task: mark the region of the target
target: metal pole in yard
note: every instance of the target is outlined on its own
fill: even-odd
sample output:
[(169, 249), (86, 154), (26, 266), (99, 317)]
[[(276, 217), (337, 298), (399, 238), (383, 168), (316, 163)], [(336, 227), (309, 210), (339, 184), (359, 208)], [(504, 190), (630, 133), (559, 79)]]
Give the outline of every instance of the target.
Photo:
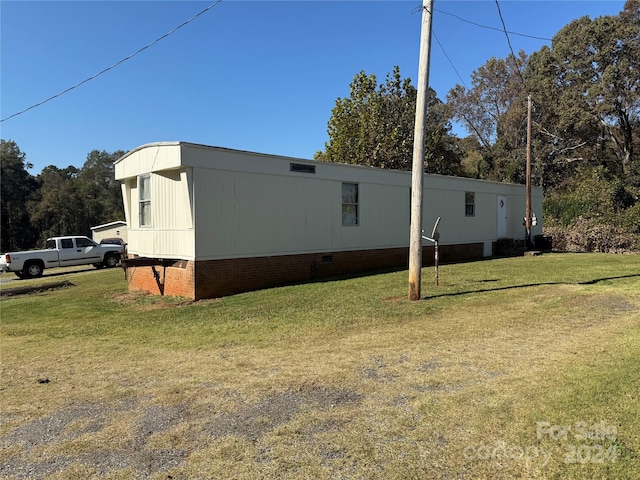
[(531, 169), (531, 110), (532, 108), (531, 97), (529, 94), (528, 99), (527, 133), (526, 171), (526, 202), (525, 211), (526, 246), (527, 250), (531, 248)]
[(421, 40), (419, 59), (419, 70), (414, 139), (412, 169), (411, 218), (409, 262), (409, 279), (408, 298), (413, 301), (421, 299), (422, 236), (422, 206), (424, 163), (424, 153), (427, 99), (429, 80), (429, 63), (431, 40), (431, 25), (434, 0), (423, 0), (422, 13)]
[(438, 286), (439, 284), (439, 249), (438, 240), (435, 240), (434, 245), (434, 252), (435, 274), (435, 285)]

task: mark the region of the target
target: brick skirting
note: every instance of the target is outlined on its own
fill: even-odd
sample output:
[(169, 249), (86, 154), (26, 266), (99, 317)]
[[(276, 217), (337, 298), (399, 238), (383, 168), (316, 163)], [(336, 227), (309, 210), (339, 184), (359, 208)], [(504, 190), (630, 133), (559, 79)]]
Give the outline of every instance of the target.
[[(127, 266), (127, 275), (130, 290), (140, 290), (161, 295), (181, 296), (195, 299), (214, 298), (248, 291), (306, 282), (341, 275), (349, 275), (389, 268), (408, 268), (409, 248), (384, 249), (336, 252), (202, 261), (177, 260), (173, 262), (163, 261), (161, 265), (151, 266)], [(439, 246), (440, 263), (448, 263), (483, 258), (483, 243)], [(433, 246), (424, 246), (423, 251), (423, 266), (433, 265), (434, 259)]]

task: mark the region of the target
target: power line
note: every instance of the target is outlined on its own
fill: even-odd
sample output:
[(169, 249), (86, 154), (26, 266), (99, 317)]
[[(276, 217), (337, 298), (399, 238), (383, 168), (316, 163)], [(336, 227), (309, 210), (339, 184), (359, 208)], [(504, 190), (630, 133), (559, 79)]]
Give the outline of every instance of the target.
[[(501, 32), (504, 31), (509, 34), (524, 37), (539, 40), (550, 41), (553, 39), (549, 38), (543, 37), (526, 34), (515, 32), (510, 31), (506, 32), (506, 29), (502, 29), (495, 27), (485, 25), (469, 20), (463, 18), (453, 13), (447, 12), (434, 8), (434, 11), (447, 15), (451, 16), (463, 22), (482, 28)], [(504, 21), (503, 26), (504, 28)]]
[(515, 54), (513, 49), (511, 43), (508, 31), (507, 31), (505, 23), (502, 14), (499, 2), (500, 1), (496, 0), (495, 1), (500, 19), (503, 27), (503, 30), (505, 34), (509, 48), (511, 52), (515, 59)]
[(509, 48), (514, 59), (515, 67), (518, 74), (524, 85), (524, 79), (517, 64), (517, 58), (512, 47), (508, 31), (507, 31), (505, 23), (502, 14), (499, 2), (500, 1), (496, 0), (495, 1), (500, 19), (503, 26), (503, 30), (505, 34)]
[[(432, 27), (432, 35), (435, 39), (439, 46), (449, 63), (452, 68), (466, 89), (467, 87), (465, 83), (464, 80), (458, 71), (452, 60), (445, 49), (443, 45), (440, 41)], [(416, 8), (412, 13), (416, 13), (424, 9), (428, 11), (426, 7), (421, 6)], [(432, 8), (433, 11), (439, 11), (438, 9)], [(445, 11), (440, 13), (446, 13)]]
[[(484, 25), (461, 17), (455, 14), (435, 8), (432, 11), (451, 16), (461, 21), (481, 28), (502, 32), (504, 32), (507, 38), (511, 52), (515, 61), (516, 59), (510, 40), (509, 35), (519, 36), (534, 39), (548, 41), (552, 41), (552, 39), (544, 37), (509, 31), (507, 29), (500, 10), (500, 7), (497, 0), (496, 1), (500, 17), (503, 27), (502, 29), (495, 27)], [(468, 89), (467, 85), (462, 77), (434, 31), (433, 32), (433, 36), (447, 59), (450, 65), (462, 83), (464, 87)], [(416, 7), (411, 13), (416, 13), (422, 10), (422, 7)], [(516, 64), (516, 68), (519, 75), (522, 79), (522, 75)]]
[[(469, 90), (469, 88), (446, 51), (443, 46), (436, 34), (435, 31), (432, 31), (433, 36), (440, 47), (445, 56), (466, 90)], [(495, 117), (482, 103), (478, 103), (478, 107), (491, 117)], [(471, 123), (466, 119), (466, 123), (470, 125)], [(478, 133), (478, 139), (480, 136)], [(482, 139), (479, 140), (482, 141)]]
[(443, 46), (435, 32), (436, 31), (432, 31), (433, 36), (447, 59), (450, 65), (462, 83), (464, 87), (468, 89), (468, 88), (464, 80), (451, 59), (446, 51)]
[(222, 2), (222, 0), (216, 0), (216, 1), (167, 33), (156, 39), (133, 53), (110, 66), (76, 84), (42, 101), (32, 105), (29, 107), (0, 120), (0, 123), (25, 113), (33, 109), (43, 105), (50, 101), (62, 96), (71, 91), (95, 79), (120, 65), (130, 59), (136, 56), (145, 50), (153, 46), (162, 40), (168, 37), (194, 20)]

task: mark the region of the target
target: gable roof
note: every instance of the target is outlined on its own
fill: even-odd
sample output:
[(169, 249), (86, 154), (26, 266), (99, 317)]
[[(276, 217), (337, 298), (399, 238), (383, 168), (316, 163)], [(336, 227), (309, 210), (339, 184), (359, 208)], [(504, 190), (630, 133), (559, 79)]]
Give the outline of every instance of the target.
[(112, 222), (106, 223), (104, 224), (91, 227), (90, 226), (91, 230), (95, 230), (113, 227), (118, 226), (126, 226), (126, 222), (124, 221), (114, 221)]

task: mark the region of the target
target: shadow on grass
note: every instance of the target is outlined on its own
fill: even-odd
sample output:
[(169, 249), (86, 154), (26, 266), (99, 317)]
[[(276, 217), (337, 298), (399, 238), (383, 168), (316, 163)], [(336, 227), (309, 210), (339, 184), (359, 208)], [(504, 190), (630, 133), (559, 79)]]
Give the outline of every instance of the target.
[[(600, 278), (581, 282), (542, 282), (518, 285), (505, 286), (492, 288), (484, 288), (472, 290), (468, 290), (457, 292), (450, 292), (431, 295), (427, 295), (422, 299), (431, 299), (445, 297), (459, 296), (477, 293), (482, 293), (516, 289), (542, 286), (547, 285), (593, 285), (605, 281), (640, 277), (640, 273), (620, 276)], [(500, 281), (496, 279), (490, 279), (486, 280), (481, 280), (482, 283), (495, 282)]]
[(67, 280), (64, 281), (42, 284), (4, 288), (0, 292), (0, 297), (10, 297), (18, 295), (30, 294), (51, 291), (73, 286), (76, 286)]

